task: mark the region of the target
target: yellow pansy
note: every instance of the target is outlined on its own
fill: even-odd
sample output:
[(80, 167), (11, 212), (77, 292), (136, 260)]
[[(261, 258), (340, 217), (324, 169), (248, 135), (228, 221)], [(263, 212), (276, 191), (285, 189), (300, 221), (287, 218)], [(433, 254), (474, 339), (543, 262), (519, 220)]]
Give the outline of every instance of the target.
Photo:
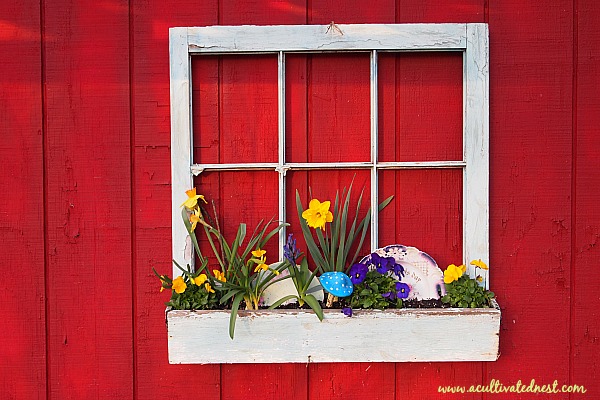
[(207, 275), (205, 274), (200, 274), (200, 275), (196, 277), (195, 282), (196, 280), (196, 285), (200, 285), (206, 282), (207, 278)]
[(201, 274), (195, 278), (194, 277), (190, 277), (191, 282), (196, 285), (199, 286), (203, 284), (207, 279), (207, 278), (206, 274)]
[(475, 266), (476, 267), (484, 270), (488, 270), (489, 269), (487, 265), (480, 259), (476, 260), (472, 260), (470, 264)]
[(211, 287), (209, 283), (205, 283), (204, 285), (207, 292), (211, 293), (215, 293), (214, 289)]
[(444, 282), (447, 284), (452, 283), (452, 282), (457, 280), (461, 277), (464, 272), (463, 268), (465, 267), (462, 265), (457, 267), (456, 265), (452, 264), (447, 267), (447, 268), (444, 272)]
[(484, 279), (480, 276), (477, 276), (476, 279), (478, 282), (482, 282), (483, 280)]
[(466, 266), (464, 264), (460, 264), (462, 265), (458, 266), (462, 272), (463, 273), (467, 272), (466, 271)]
[(198, 208), (196, 208), (190, 216), (191, 230), (192, 231), (194, 231), (198, 222), (200, 222), (201, 218), (202, 218), (200, 209)]
[(183, 203), (182, 203), (181, 207), (184, 206), (189, 209), (193, 209), (197, 205), (198, 199), (200, 199), (206, 203), (206, 201), (203, 195), (197, 195), (196, 192), (196, 188), (194, 188), (187, 191), (186, 192), (188, 199)]
[(226, 279), (225, 274), (218, 270), (213, 270), (213, 273), (216, 279), (222, 282), (226, 282)]
[(309, 204), (309, 208), (302, 213), (302, 217), (306, 220), (307, 224), (309, 227), (325, 229), (326, 222), (333, 222), (333, 214), (329, 210), (330, 205), (330, 201), (325, 201), (322, 203), (316, 199), (312, 199)]
[(182, 277), (180, 276), (173, 280), (172, 287), (175, 292), (179, 294), (183, 293), (186, 290), (187, 286)]

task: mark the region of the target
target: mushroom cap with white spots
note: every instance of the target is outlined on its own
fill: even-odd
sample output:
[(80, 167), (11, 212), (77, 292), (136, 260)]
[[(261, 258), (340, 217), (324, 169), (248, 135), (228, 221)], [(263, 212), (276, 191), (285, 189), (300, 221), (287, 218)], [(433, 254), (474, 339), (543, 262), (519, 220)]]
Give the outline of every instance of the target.
[(348, 275), (342, 272), (327, 272), (322, 274), (319, 278), (321, 284), (324, 289), (328, 292), (335, 296), (340, 297), (346, 297), (351, 295), (354, 289), (353, 284)]

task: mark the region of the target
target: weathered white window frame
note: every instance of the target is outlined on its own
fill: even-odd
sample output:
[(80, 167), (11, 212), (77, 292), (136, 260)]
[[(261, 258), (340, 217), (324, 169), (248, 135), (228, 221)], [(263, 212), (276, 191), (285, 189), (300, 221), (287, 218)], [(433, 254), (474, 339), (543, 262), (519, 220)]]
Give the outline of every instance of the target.
[[(184, 258), (187, 232), (181, 220), (180, 204), (186, 199), (185, 192), (193, 186), (193, 176), (205, 171), (270, 170), (279, 172), (279, 220), (285, 220), (285, 180), (287, 170), (340, 169), (369, 169), (371, 173), (371, 204), (378, 204), (378, 171), (388, 169), (413, 169), (458, 168), (463, 169), (463, 261), (475, 259), (489, 260), (489, 52), (487, 24), (338, 24), (332, 25), (179, 27), (170, 29), (171, 147), (172, 179), (172, 233), (173, 259), (182, 265), (192, 261)], [(316, 53), (321, 52), (370, 52), (371, 142), (370, 162), (324, 163), (287, 163), (285, 154), (285, 53)], [(378, 162), (378, 100), (377, 89), (378, 53), (403, 51), (459, 51), (463, 53), (463, 159), (459, 161), (411, 162)], [(195, 164), (193, 160), (191, 55), (247, 54), (266, 54), (277, 54), (278, 61), (278, 163), (212, 164)], [(371, 248), (378, 248), (377, 211), (375, 206), (371, 229)], [(279, 239), (281, 253), (286, 233), (281, 231)], [(486, 288), (489, 284), (487, 271), (483, 271)], [(174, 267), (173, 274), (180, 275), (179, 270)]]

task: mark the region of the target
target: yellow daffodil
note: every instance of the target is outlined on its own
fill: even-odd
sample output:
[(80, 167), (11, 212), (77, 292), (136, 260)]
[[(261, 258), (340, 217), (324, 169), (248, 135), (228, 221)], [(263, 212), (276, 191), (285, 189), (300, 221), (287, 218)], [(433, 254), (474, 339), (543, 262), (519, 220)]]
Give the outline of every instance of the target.
[(226, 282), (226, 279), (225, 274), (218, 270), (213, 270), (213, 273), (216, 279), (222, 282)]
[(180, 276), (173, 280), (172, 287), (175, 292), (179, 294), (183, 293), (186, 290), (187, 286), (182, 277)]
[(306, 220), (308, 226), (316, 229), (320, 227), (323, 231), (327, 222), (333, 222), (333, 214), (329, 210), (330, 205), (330, 201), (325, 201), (322, 203), (316, 199), (312, 199), (309, 204), (309, 208), (302, 213), (302, 217)]
[(196, 192), (196, 188), (194, 188), (187, 191), (186, 192), (188, 199), (183, 203), (182, 203), (181, 207), (184, 206), (189, 209), (194, 209), (197, 205), (198, 199), (200, 199), (206, 203), (206, 201), (203, 195), (197, 195)]
[(161, 294), (165, 289), (165, 284), (167, 283), (165, 274), (164, 275), (159, 276), (159, 277), (161, 281), (161, 285), (160, 292)]
[(260, 259), (260, 258), (266, 254), (266, 250), (257, 249), (257, 250), (252, 251), (251, 254), (255, 257)]
[(209, 283), (205, 283), (204, 285), (207, 292), (211, 293), (215, 293), (214, 289), (211, 287)]
[(200, 209), (198, 208), (196, 208), (190, 216), (191, 230), (192, 231), (194, 231), (198, 222), (200, 222), (201, 218), (202, 218)]
[(464, 265), (458, 266), (452, 264), (447, 267), (447, 268), (444, 272), (444, 282), (447, 284), (452, 283), (452, 282), (457, 280), (461, 277), (464, 272), (463, 267), (464, 269)]
[(475, 266), (476, 267), (484, 270), (488, 270), (489, 269), (487, 265), (480, 259), (476, 260), (472, 260), (470, 264)]
[(260, 264), (255, 267), (254, 272), (259, 272), (257, 271), (261, 270), (265, 271), (269, 269), (268, 265), (263, 263), (264, 264)]

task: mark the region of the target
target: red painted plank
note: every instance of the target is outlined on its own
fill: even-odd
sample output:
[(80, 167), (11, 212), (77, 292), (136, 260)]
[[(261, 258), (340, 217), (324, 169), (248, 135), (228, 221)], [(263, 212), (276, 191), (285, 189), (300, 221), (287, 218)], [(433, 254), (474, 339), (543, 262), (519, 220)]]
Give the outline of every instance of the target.
[[(406, 154), (406, 150), (396, 147), (396, 157), (409, 160), (421, 156), (434, 158), (461, 159), (461, 145), (462, 115), (457, 112), (459, 103), (462, 110), (462, 94), (459, 89), (462, 78), (457, 57), (452, 53), (426, 55), (418, 53), (414, 55), (400, 55), (397, 62), (395, 79), (398, 83), (398, 93), (396, 121), (398, 131), (408, 130), (406, 139), (410, 141), (413, 133), (417, 139), (428, 141), (427, 149)], [(452, 222), (460, 215), (460, 181), (455, 171), (437, 172), (434, 182), (426, 178), (434, 171), (407, 171), (394, 174), (395, 177), (412, 177), (406, 184), (417, 184), (407, 189), (414, 191), (415, 201), (406, 204), (407, 192), (400, 192), (396, 207), (407, 210), (408, 214), (397, 211), (396, 218), (407, 222), (397, 222), (396, 235), (401, 236), (402, 226), (425, 225), (425, 230), (407, 233), (423, 250), (432, 254), (443, 269), (449, 263), (461, 262), (461, 249), (456, 240), (462, 236), (462, 229)], [(436, 363), (396, 364), (396, 398), (422, 399), (439, 398), (438, 385), (482, 384), (482, 363)], [(424, 1), (402, 1), (397, 3), (397, 23), (484, 22), (484, 0), (465, 0), (454, 2), (428, 0)], [(445, 222), (436, 230), (428, 223), (428, 216)], [(430, 240), (423, 233), (428, 231), (437, 238)], [(396, 145), (411, 147), (401, 139)], [(445, 139), (450, 141), (445, 149), (441, 143)], [(477, 395), (463, 398), (481, 398)], [(432, 72), (423, 73), (426, 68)], [(457, 186), (451, 187), (453, 181)], [(401, 182), (397, 188), (403, 187)]]
[(304, 24), (306, 21), (306, 0), (292, 0), (286, 1), (270, 0), (266, 1), (258, 0), (249, 0), (227, 1), (222, 0), (220, 6), (220, 16), (219, 25), (277, 25)]
[[(517, 380), (566, 383), (569, 378), (570, 306), (571, 218), (572, 138), (572, 89), (573, 69), (572, 62), (573, 24), (572, 1), (544, 1), (528, 4), (517, 1), (490, 2), (489, 17), (492, 28), (490, 32), (491, 156), (490, 201), (491, 207), (491, 284), (503, 309), (500, 342), (501, 357), (498, 362), (486, 364), (487, 372), (484, 378), (488, 381), (493, 378), (508, 384)], [(521, 398), (508, 395), (504, 398)]]
[[(193, 58), (192, 64), (194, 76), (193, 86), (201, 85), (196, 91), (198, 100), (193, 106), (194, 115), (200, 115), (198, 123), (200, 129), (196, 131), (196, 143), (200, 143), (200, 162), (206, 162), (217, 155), (220, 163), (238, 163), (277, 162), (278, 119), (277, 96), (277, 57), (272, 55), (247, 56), (229, 56), (216, 59), (208, 56), (204, 67), (205, 58), (201, 56)], [(215, 138), (213, 120), (220, 124), (219, 137)], [(215, 82), (215, 71), (221, 78)], [(205, 101), (204, 94), (210, 96)]]
[(385, 195), (395, 194), (394, 202), (387, 206), (394, 210), (395, 220), (395, 235), (390, 234), (384, 227), (379, 227), (382, 234), (380, 241), (381, 245), (397, 243), (416, 247), (432, 256), (443, 270), (450, 263), (462, 263), (462, 169), (431, 169), (429, 170), (415, 170), (385, 171), (380, 174), (384, 182), (393, 180), (396, 184), (390, 188), (385, 188)]
[[(359, 400), (365, 399), (382, 400), (393, 399), (395, 387), (394, 376), (395, 365), (391, 363), (323, 363), (323, 364), (309, 364), (309, 391), (308, 398), (312, 400), (325, 400), (336, 399)], [(391, 339), (390, 345), (394, 344)]]
[[(591, 397), (600, 393), (600, 384), (597, 378), (600, 374), (600, 364), (597, 356), (600, 351), (600, 297), (596, 294), (600, 283), (600, 275), (596, 268), (600, 263), (600, 250), (597, 244), (600, 237), (600, 207), (598, 207), (598, 198), (600, 194), (600, 176), (598, 172), (600, 148), (598, 137), (598, 126), (600, 126), (600, 100), (596, 89), (600, 87), (600, 69), (597, 62), (600, 57), (600, 30), (598, 24), (600, 17), (600, 9), (596, 2), (588, 1), (578, 2), (576, 52), (577, 72), (575, 84), (576, 95), (575, 144), (575, 185), (574, 189), (575, 213), (574, 262), (571, 267), (571, 322), (571, 362), (570, 383), (584, 385), (588, 391), (587, 395)], [(582, 396), (573, 395), (574, 399)]]
[[(462, 82), (463, 72), (462, 52), (425, 53), (382, 54), (380, 58), (383, 68), (380, 73), (382, 79), (379, 86), (380, 97), (391, 100), (394, 95), (399, 99), (395, 109), (389, 109), (390, 104), (380, 105), (380, 113), (389, 113), (396, 116), (396, 130), (387, 129), (385, 124), (380, 133), (380, 161), (422, 161), (463, 160), (462, 140), (463, 86)], [(387, 65), (395, 63), (396, 71), (386, 71)]]
[(338, 24), (365, 23), (394, 23), (394, 18), (395, 6), (394, 1), (390, 0), (380, 1), (376, 3), (357, 0), (345, 0), (342, 7), (337, 0), (321, 0), (323, 1), (313, 2), (308, 6), (308, 24), (328, 24), (333, 21)]
[[(480, 0), (463, 0), (450, 2), (443, 0), (434, 0), (418, 1), (413, 0), (409, 1), (397, 1), (397, 22), (402, 23), (455, 23), (484, 22), (484, 5), (488, 1)], [(518, 7), (513, 10), (518, 13)]]
[(0, 284), (0, 318), (3, 332), (0, 338), (0, 392), (3, 398), (27, 399), (34, 398), (44, 398), (46, 394), (46, 316), (45, 312), (44, 201), (43, 167), (41, 43), (39, 2), (35, 1), (0, 2), (0, 53), (2, 60), (0, 68), (0, 157), (3, 166), (2, 187), (0, 194), (0, 251), (6, 276)]
[[(350, 55), (345, 57), (313, 56), (307, 65), (308, 80), (307, 85), (308, 159), (312, 161), (370, 161), (370, 128), (369, 57), (365, 55)], [(394, 399), (394, 364), (377, 364), (343, 363), (310, 365), (308, 383), (310, 399)], [(312, 2), (308, 8), (309, 24), (347, 23), (392, 23), (395, 17), (395, 6), (393, 1), (375, 3), (358, 1), (345, 2), (342, 8), (337, 1)], [(307, 183), (319, 192), (332, 191), (348, 185), (355, 171), (315, 173)], [(359, 189), (365, 184), (369, 187), (370, 179), (367, 171), (359, 171), (355, 188)], [(310, 142), (317, 144), (310, 152)], [(327, 58), (331, 58), (334, 62), (328, 62)], [(368, 199), (364, 204), (371, 204)]]
[[(231, 155), (230, 141), (232, 137), (247, 143), (258, 141), (251, 149), (255, 152), (259, 152), (271, 160), (276, 153), (277, 133), (277, 65), (270, 56), (263, 60), (254, 60), (251, 67), (241, 68), (248, 62), (223, 64), (221, 100), (222, 105), (220, 127), (221, 152), (227, 151)], [(301, 364), (262, 364), (254, 366), (240, 365), (222, 365), (222, 399), (264, 398), (269, 399), (306, 399), (306, 367)], [(236, 180), (225, 181), (227, 173), (222, 175), (221, 190), (224, 211), (233, 222), (262, 218), (269, 218), (273, 215), (269, 210), (277, 211), (277, 174), (270, 172), (250, 174), (242, 181)], [(306, 22), (305, 1), (295, 0), (289, 2), (244, 0), (233, 2), (221, 1), (219, 24), (226, 25), (249, 24), (302, 24)], [(244, 205), (236, 212), (236, 203), (241, 201), (248, 204), (249, 208)], [(277, 248), (267, 248), (268, 254), (277, 254)], [(234, 115), (236, 105), (246, 108), (237, 110), (240, 114)], [(253, 125), (253, 129), (243, 129), (247, 123)], [(254, 111), (243, 104), (253, 105)], [(226, 160), (225, 154), (221, 154), (221, 161)], [(249, 193), (245, 198), (238, 193)], [(227, 91), (229, 84), (233, 90)], [(251, 202), (255, 202), (254, 209)], [(235, 97), (240, 93), (240, 98)]]
[[(370, 161), (370, 146), (360, 144), (368, 144), (370, 140), (370, 59), (368, 54), (353, 55), (314, 55), (308, 58), (308, 113), (307, 117), (308, 131), (307, 141), (308, 145), (308, 162), (345, 162)], [(294, 154), (292, 150), (290, 157)]]
[(135, 249), (134, 274), (136, 291), (134, 312), (135, 320), (135, 359), (136, 399), (188, 399), (191, 393), (197, 393), (208, 399), (220, 399), (220, 367), (216, 365), (168, 365), (167, 332), (164, 317), (164, 302), (169, 300), (169, 292), (159, 293), (159, 282), (150, 269), (154, 266), (159, 272), (171, 274), (171, 214), (170, 129), (168, 27), (184, 26), (212, 25), (217, 23), (218, 1), (205, 1), (200, 4), (195, 1), (168, 0), (159, 2), (131, 2), (133, 45), (132, 61), (133, 131), (135, 148), (133, 194), (135, 234), (134, 239)]
[(90, 398), (125, 399), (133, 396), (133, 376), (131, 236), (131, 209), (129, 75), (129, 25), (127, 4), (117, 0), (101, 2), (93, 6), (76, 3), (44, 3), (45, 50), (47, 143), (47, 202), (48, 284), (48, 372), (50, 398)]

